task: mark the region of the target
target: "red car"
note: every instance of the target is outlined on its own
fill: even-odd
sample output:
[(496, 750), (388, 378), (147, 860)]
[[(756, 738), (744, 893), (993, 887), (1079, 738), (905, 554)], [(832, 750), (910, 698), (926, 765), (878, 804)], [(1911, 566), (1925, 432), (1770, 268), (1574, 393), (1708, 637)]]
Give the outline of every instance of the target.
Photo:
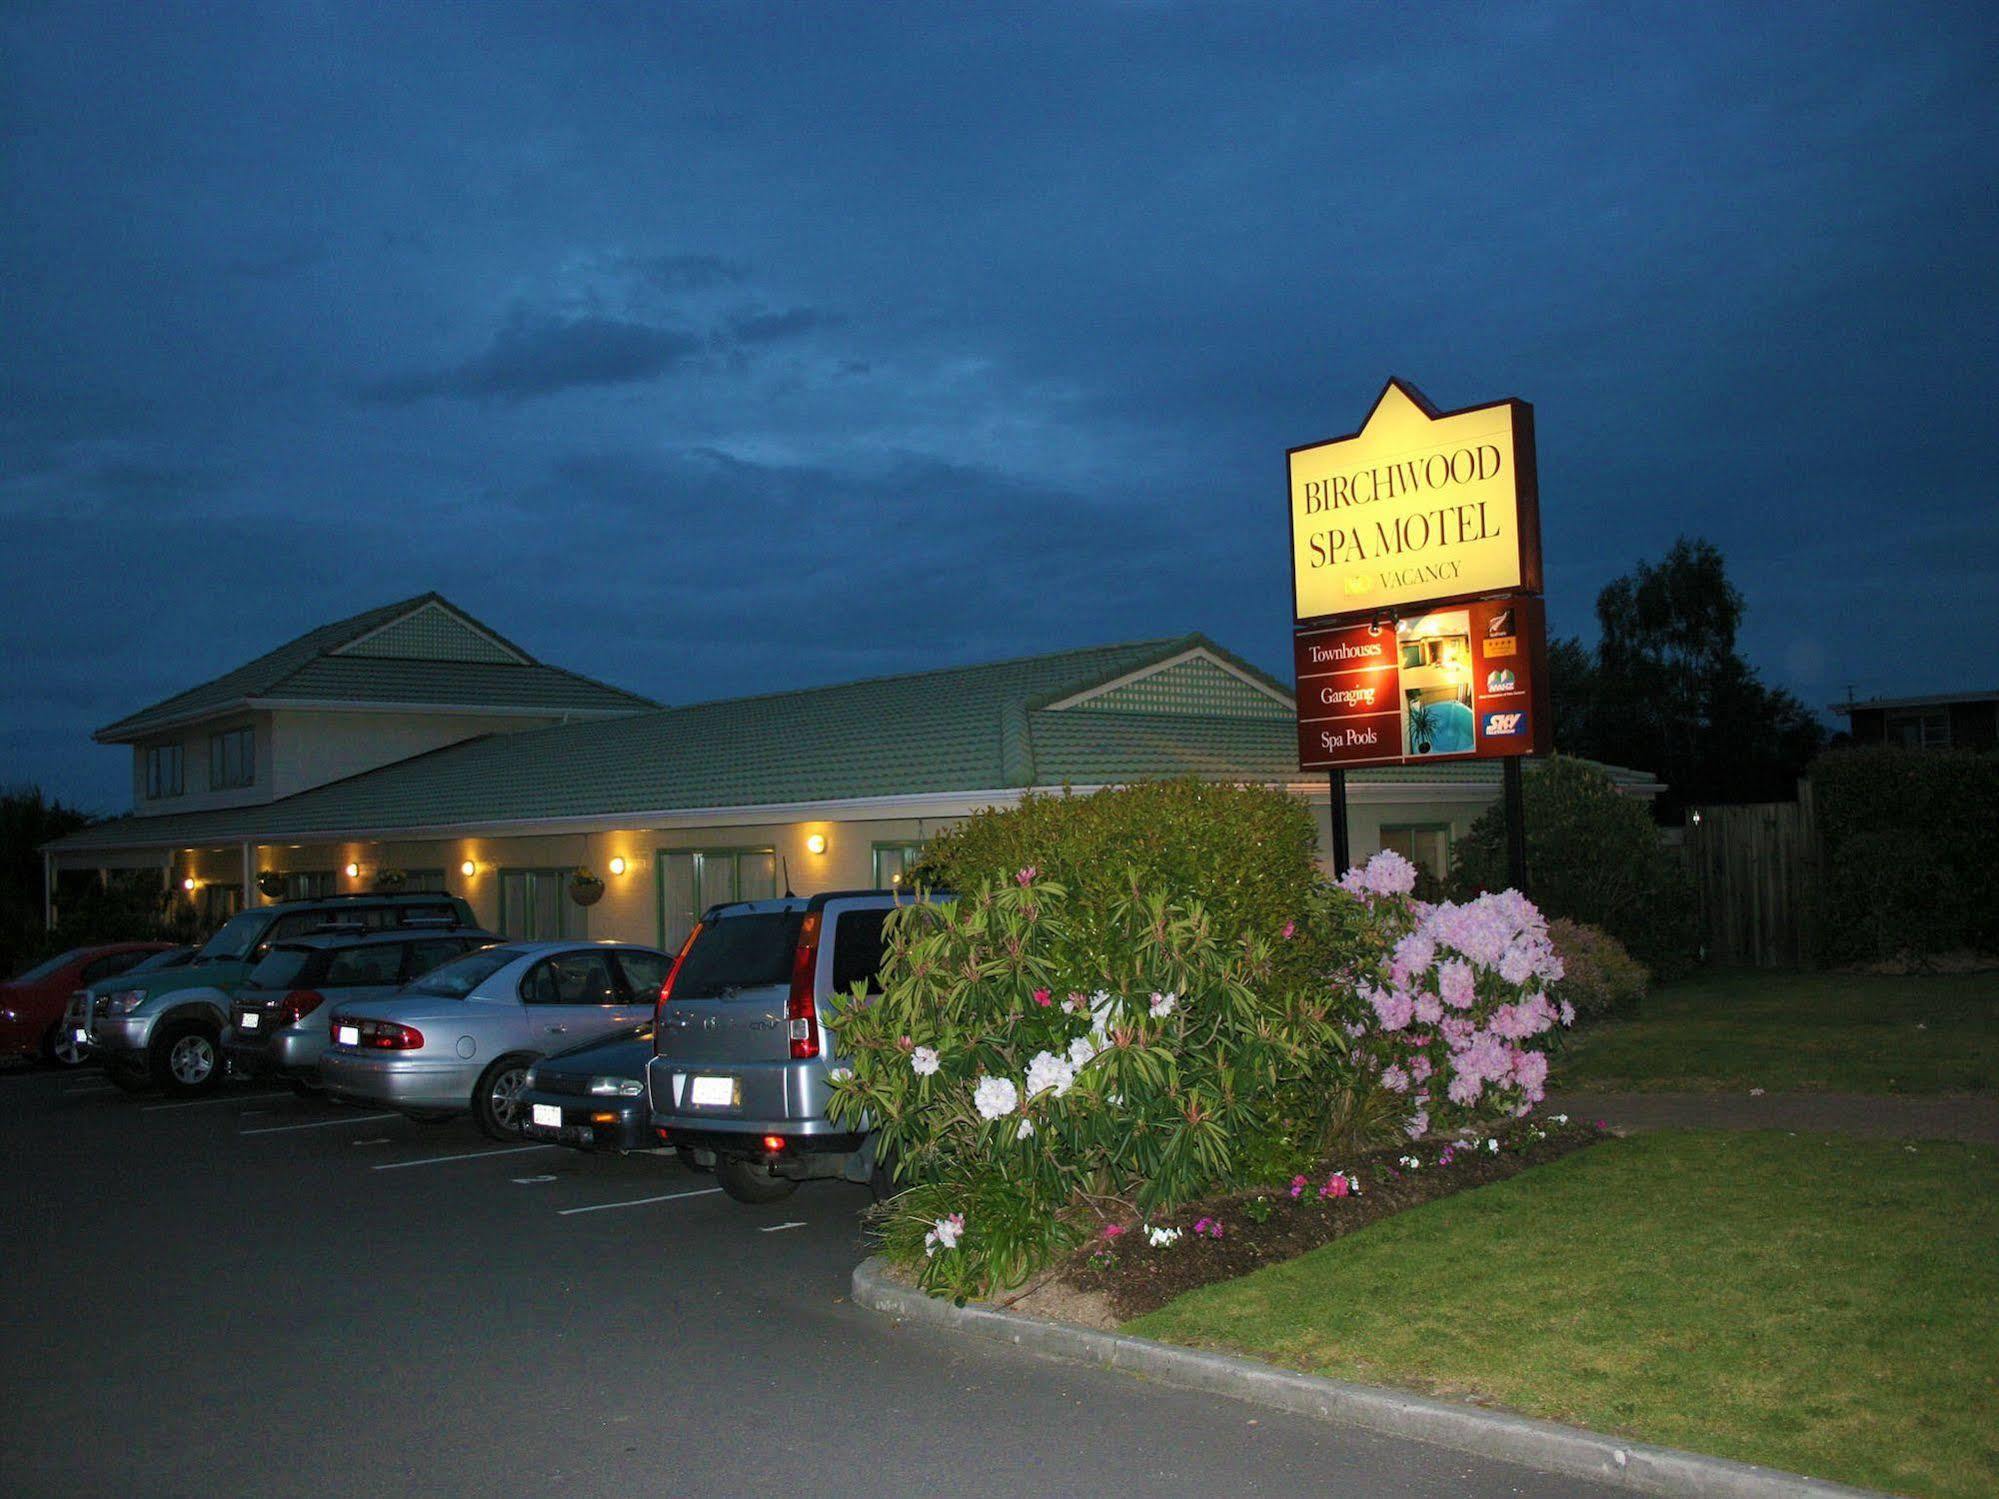
[(9, 982), (0, 985), (0, 1057), (31, 1054), (56, 1065), (78, 1066), (86, 1057), (64, 1026), (64, 1013), (72, 996), (79, 990), (124, 973), (157, 956), (177, 951), (173, 943), (149, 941), (106, 944), (73, 949), (36, 965)]

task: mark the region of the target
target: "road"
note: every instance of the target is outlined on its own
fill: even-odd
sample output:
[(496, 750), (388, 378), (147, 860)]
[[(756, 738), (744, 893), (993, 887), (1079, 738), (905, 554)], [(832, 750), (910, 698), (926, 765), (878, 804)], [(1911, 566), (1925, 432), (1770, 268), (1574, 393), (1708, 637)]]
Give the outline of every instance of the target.
[(1426, 1496), (1591, 1495), (1611, 1490), (1025, 1355), (891, 1323), (847, 1301), (849, 1270), (863, 1255), (860, 1188), (814, 1183), (772, 1208), (742, 1208), (664, 1157), (594, 1158), (557, 1148), (503, 1149), (463, 1124), (421, 1126), (246, 1087), (184, 1107), (115, 1092), (93, 1074), (0, 1073), (0, 1483), (10, 1495), (646, 1494), (1145, 1494)]

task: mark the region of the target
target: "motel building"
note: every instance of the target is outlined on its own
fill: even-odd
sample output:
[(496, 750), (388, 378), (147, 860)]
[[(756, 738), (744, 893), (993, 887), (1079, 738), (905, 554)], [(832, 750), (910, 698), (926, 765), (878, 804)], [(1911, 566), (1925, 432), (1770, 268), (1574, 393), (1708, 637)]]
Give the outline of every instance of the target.
[[(1200, 635), (1148, 640), (672, 708), (541, 661), (434, 593), (325, 625), (217, 677), (97, 730), (97, 742), (131, 746), (134, 811), (51, 843), (44, 851), (49, 921), (81, 882), (157, 882), (211, 926), (246, 905), (377, 888), (448, 889), (467, 898), (486, 927), (512, 938), (610, 938), (675, 947), (710, 903), (830, 889), (895, 886), (927, 838), (982, 808), (1008, 806), (1029, 791), (1060, 793), (1181, 775), (1282, 785), (1311, 806), (1329, 848), (1327, 780), (1299, 771), (1291, 690)], [(1440, 873), (1474, 818), (1500, 794), (1498, 763), (1470, 761), (1348, 773), (1349, 830), (1355, 859), (1387, 846)], [(1637, 795), (1660, 789), (1640, 773), (1614, 772)]]

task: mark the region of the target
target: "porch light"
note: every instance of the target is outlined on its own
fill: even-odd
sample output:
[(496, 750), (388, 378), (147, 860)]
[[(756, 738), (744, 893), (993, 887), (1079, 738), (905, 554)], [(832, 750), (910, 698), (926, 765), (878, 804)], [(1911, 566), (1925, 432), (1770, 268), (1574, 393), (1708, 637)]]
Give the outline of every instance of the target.
[(358, 878), (361, 870), (357, 862), (349, 862), (345, 867), (344, 871), (346, 876), (351, 879)]
[(609, 872), (614, 876), (622, 876), (627, 870), (627, 861), (622, 857), (613, 857), (608, 864)]
[(468, 859), (461, 863), (460, 870), (462, 876), (470, 878), (476, 875), (478, 866), (475, 861)]
[(197, 888), (197, 882), (195, 878), (190, 876), (183, 879), (182, 883), (182, 887), (184, 891), (191, 893)]
[(812, 833), (805, 841), (807, 850), (814, 855), (822, 855), (827, 851), (828, 841), (824, 834)]

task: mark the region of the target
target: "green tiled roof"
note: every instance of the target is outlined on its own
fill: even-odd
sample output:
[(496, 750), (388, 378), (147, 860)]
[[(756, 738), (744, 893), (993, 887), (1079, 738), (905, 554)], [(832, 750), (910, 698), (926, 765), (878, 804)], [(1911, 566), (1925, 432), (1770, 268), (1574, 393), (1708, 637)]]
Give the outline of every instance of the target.
[(650, 700), (538, 662), (432, 592), (319, 627), (238, 668), (95, 731), (99, 742), (124, 742), (173, 724), (266, 701), (312, 701), (377, 704), (418, 704), (579, 712), (634, 712), (658, 706)]
[[(1279, 703), (1271, 716), (1118, 711), (1100, 706), (1111, 693), (1069, 709), (1047, 707), (1198, 648), (1241, 669), (1252, 670), (1198, 635), (1101, 647), (755, 697), (738, 698), (469, 740), (262, 806), (106, 822), (62, 840), (55, 849), (219, 842), (499, 824), (1061, 785), (1094, 785), (1182, 774), (1262, 781), (1298, 779), (1294, 722)], [(1358, 772), (1359, 779), (1497, 781), (1497, 766), (1459, 763), (1404, 772)]]

